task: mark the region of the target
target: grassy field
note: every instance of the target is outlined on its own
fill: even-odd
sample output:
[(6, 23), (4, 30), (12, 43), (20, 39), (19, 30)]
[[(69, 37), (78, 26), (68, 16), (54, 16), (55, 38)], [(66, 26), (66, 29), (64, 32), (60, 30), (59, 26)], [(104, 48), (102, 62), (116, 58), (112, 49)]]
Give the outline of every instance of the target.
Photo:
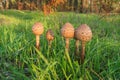
[[(7, 11), (3, 11), (5, 12), (0, 11), (0, 80), (100, 80), (119, 80), (120, 78), (120, 15), (114, 15), (106, 16), (102, 18), (101, 17), (100, 15), (90, 14), (81, 14), (69, 12), (62, 12), (51, 14), (53, 15), (46, 16), (41, 12), (19, 11), (13, 10), (9, 10)], [(85, 60), (84, 64), (80, 65), (79, 65), (77, 60), (76, 60), (74, 55), (75, 51), (75, 40), (71, 38), (70, 45), (70, 50), (69, 54), (70, 58), (70, 61), (66, 59), (65, 54), (65, 45), (64, 38), (60, 36), (62, 35), (60, 33), (60, 28), (67, 22), (69, 22), (76, 28), (82, 24), (86, 23), (87, 24), (91, 27), (93, 33), (93, 37), (92, 40), (87, 43), (86, 48), (86, 53)], [(36, 50), (35, 47), (35, 36), (32, 32), (32, 27), (35, 22), (41, 22), (44, 26), (44, 32), (40, 38), (41, 51)], [(48, 45), (45, 34), (48, 29), (50, 29), (51, 28), (54, 32), (55, 38), (52, 44), (52, 47), (49, 51), (48, 46)]]

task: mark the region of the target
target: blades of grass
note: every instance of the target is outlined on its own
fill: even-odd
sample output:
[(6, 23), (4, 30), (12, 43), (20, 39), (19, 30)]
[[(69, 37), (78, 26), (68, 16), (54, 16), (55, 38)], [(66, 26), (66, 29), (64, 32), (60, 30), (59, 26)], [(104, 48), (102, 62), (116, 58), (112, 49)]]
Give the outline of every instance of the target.
[(73, 73), (74, 76), (75, 74), (74, 69), (70, 58), (69, 54), (67, 50), (65, 50), (65, 54), (68, 61), (72, 69)]
[(42, 72), (42, 69), (39, 67), (33, 64), (31, 64), (32, 68), (32, 70), (34, 73), (34, 75), (33, 76), (38, 79), (39, 77), (40, 79), (39, 75), (40, 76)]
[(52, 68), (54, 68), (54, 66), (58, 63), (56, 62), (51, 63), (53, 64), (49, 63), (46, 69), (41, 72), (42, 73), (41, 76), (41, 80), (44, 80), (44, 78), (46, 75), (47, 74), (51, 74), (47, 71), (51, 71)]
[(40, 51), (37, 51), (39, 50), (34, 47), (40, 58), (42, 58), (42, 59), (48, 66), (49, 62), (48, 61)]
[(101, 80), (103, 80), (103, 78), (96, 72), (92, 69), (87, 69), (90, 71), (94, 74)]
[(86, 76), (87, 80), (92, 80), (92, 78), (89, 71), (87, 69), (85, 70), (86, 72)]
[(58, 64), (60, 65), (64, 75), (66, 80), (70, 80), (68, 79), (73, 75), (71, 74), (68, 76), (67, 77), (66, 71), (63, 67), (61, 63)]

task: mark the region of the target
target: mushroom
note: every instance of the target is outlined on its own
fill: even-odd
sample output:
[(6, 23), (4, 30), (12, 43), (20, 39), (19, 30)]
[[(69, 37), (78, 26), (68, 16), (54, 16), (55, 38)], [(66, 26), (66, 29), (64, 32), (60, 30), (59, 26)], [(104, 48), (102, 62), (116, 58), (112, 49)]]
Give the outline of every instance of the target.
[(76, 40), (75, 45), (76, 50), (75, 51), (75, 55), (78, 56), (79, 54), (78, 55), (79, 51), (79, 39), (76, 38), (77, 34), (76, 36), (77, 30), (77, 29), (76, 27), (74, 34), (74, 39)]
[(48, 41), (49, 47), (51, 47), (52, 40), (54, 39), (54, 34), (52, 30), (50, 29), (49, 29), (46, 34), (46, 38)]
[(66, 46), (65, 46), (67, 53), (69, 49), (69, 39), (74, 37), (74, 27), (69, 23), (67, 23), (64, 25), (63, 26), (61, 29), (61, 33), (64, 38), (65, 38), (66, 42)]
[(84, 63), (85, 50), (85, 46), (86, 42), (91, 40), (92, 36), (92, 32), (90, 28), (87, 24), (82, 24), (81, 26), (77, 28), (76, 33), (76, 38), (79, 40), (81, 40), (82, 49), (81, 56), (81, 63)]
[(43, 25), (41, 24), (43, 23), (37, 22), (33, 25), (32, 30), (33, 34), (37, 35), (36, 36), (36, 48), (39, 49), (40, 48), (39, 43), (40, 45), (39, 40), (40, 37), (39, 36), (43, 33), (44, 29)]

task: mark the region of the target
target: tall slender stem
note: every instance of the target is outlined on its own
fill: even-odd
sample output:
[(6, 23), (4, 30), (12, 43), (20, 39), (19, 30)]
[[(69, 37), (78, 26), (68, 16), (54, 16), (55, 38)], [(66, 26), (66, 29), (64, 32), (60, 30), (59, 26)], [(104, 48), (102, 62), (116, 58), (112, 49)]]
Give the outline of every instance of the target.
[(51, 42), (53, 41), (49, 40), (48, 41), (48, 49), (47, 56), (48, 58), (51, 50)]
[(69, 38), (66, 38), (65, 42), (66, 40), (66, 45), (65, 48), (66, 46), (66, 51), (69, 52)]
[(48, 40), (48, 45), (50, 49), (51, 47), (52, 41), (50, 40)]
[(84, 63), (85, 51), (85, 43), (86, 42), (82, 41), (82, 46), (81, 59), (81, 63), (83, 64)]
[(75, 45), (76, 49), (75, 54), (77, 57), (79, 54), (78, 55), (79, 51), (79, 40), (76, 40)]
[(39, 51), (40, 47), (40, 46), (39, 39), (40, 39), (39, 35), (36, 35), (36, 47)]

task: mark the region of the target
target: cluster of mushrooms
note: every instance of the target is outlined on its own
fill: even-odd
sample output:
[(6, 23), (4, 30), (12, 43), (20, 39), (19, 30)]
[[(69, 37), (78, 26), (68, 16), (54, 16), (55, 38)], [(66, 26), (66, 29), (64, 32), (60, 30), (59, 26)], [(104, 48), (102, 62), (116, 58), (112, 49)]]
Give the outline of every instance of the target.
[[(79, 53), (79, 41), (81, 41), (81, 51), (80, 58), (81, 56), (80, 60), (81, 58), (81, 63), (84, 63), (85, 50), (85, 46), (86, 42), (91, 40), (92, 36), (92, 32), (90, 28), (87, 24), (83, 24), (78, 27), (79, 28), (73, 29), (75, 28), (71, 25), (73, 24), (67, 23), (61, 28), (61, 33), (62, 35), (65, 39), (65, 44), (66, 42), (65, 48), (68, 53), (69, 51), (69, 41), (72, 37), (73, 38), (77, 41), (76, 42), (75, 44), (76, 48), (75, 52), (76, 56), (79, 56), (78, 51)], [(44, 29), (43, 25), (39, 22), (38, 22), (34, 24), (32, 28), (32, 32), (36, 35), (36, 48), (39, 49), (40, 49), (40, 45), (39, 40), (41, 34), (43, 33)], [(49, 46), (51, 46), (51, 43), (54, 38), (54, 35), (52, 30), (50, 28), (46, 33), (46, 38), (48, 41)]]

